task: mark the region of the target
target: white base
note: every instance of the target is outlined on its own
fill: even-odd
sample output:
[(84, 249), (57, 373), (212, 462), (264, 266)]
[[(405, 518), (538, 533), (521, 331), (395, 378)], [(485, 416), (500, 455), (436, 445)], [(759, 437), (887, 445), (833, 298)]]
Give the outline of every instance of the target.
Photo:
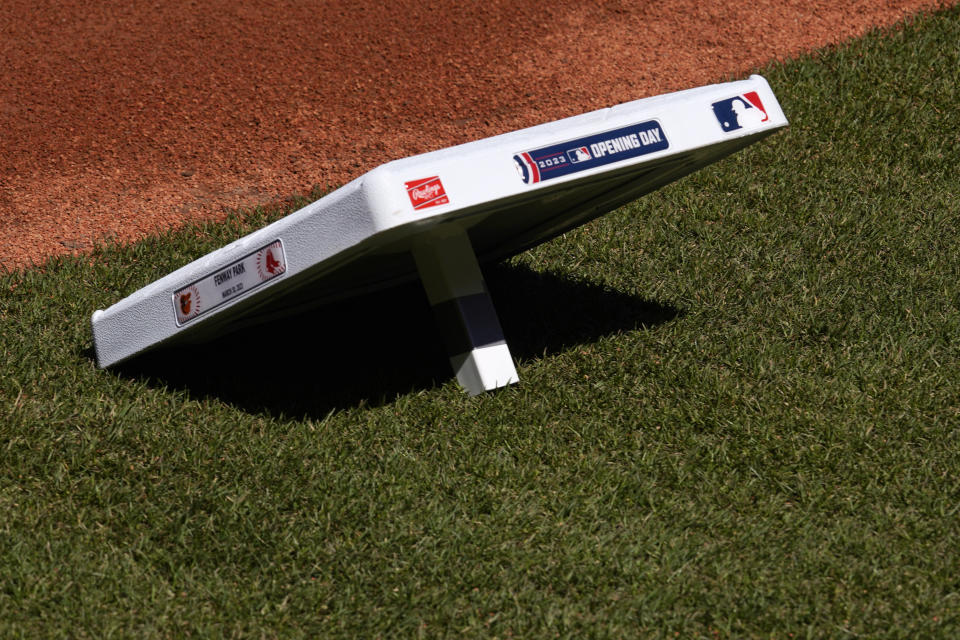
[[(411, 280), (418, 270), (432, 306), (468, 299), (461, 313), (469, 313), (477, 295), (487, 295), (476, 258), (490, 263), (539, 244), (732, 153), (788, 124), (770, 87), (759, 75), (748, 80), (714, 85), (646, 99), (387, 163), (294, 213), (162, 277), (90, 318), (98, 366), (108, 367), (160, 345), (204, 340), (238, 327), (297, 313), (307, 305), (334, 302), (348, 296)], [(490, 330), (490, 309), (484, 311), (445, 329), (454, 339), (449, 352), (463, 354), (500, 343)], [(479, 373), (469, 376), (481, 390), (516, 379), (513, 368), (495, 366), (490, 380), (486, 355), (465, 357)], [(558, 162), (575, 164), (607, 158), (601, 163), (550, 174), (558, 166), (538, 154), (556, 147)], [(733, 104), (756, 112), (761, 102), (766, 119), (747, 118), (730, 130)], [(632, 156), (645, 133), (654, 131), (661, 146)], [(280, 356), (295, 363), (300, 355), (295, 350)], [(483, 336), (479, 345), (462, 339)], [(337, 340), (321, 332), (318, 341)], [(408, 259), (412, 250), (417, 267)]]

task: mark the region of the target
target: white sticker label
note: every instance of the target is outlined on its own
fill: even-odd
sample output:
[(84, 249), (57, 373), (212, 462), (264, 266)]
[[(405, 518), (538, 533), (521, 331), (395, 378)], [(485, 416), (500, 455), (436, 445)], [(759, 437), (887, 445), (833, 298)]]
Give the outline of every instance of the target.
[(176, 323), (179, 326), (209, 311), (254, 289), (264, 283), (285, 273), (286, 263), (282, 242), (278, 239), (272, 243), (209, 275), (173, 293), (173, 301)]

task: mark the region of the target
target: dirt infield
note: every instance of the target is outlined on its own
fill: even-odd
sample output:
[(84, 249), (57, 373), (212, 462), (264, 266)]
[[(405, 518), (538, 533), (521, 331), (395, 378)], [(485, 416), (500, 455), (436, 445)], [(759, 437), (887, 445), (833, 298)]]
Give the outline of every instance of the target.
[(385, 7), (373, 2), (270, 0), (149, 3), (112, 0), (96, 3), (73, 0), (4, 0), (0, 14), (0, 265), (11, 269), (61, 253), (83, 251), (102, 238), (133, 239), (184, 221), (221, 216), (224, 208), (269, 203), (320, 185), (337, 186), (385, 161), (744, 72), (772, 58), (782, 58), (843, 40), (943, 3), (925, 0), (854, 0), (846, 4), (817, 0), (754, 0), (746, 4), (669, 0), (655, 3), (612, 0), (591, 6), (571, 0), (547, 3), (469, 2), (454, 8), (437, 1), (398, 0)]

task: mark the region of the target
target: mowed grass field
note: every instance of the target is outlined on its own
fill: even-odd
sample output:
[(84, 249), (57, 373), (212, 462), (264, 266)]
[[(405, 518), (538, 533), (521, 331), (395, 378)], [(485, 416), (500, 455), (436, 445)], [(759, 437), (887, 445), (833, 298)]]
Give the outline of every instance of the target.
[(960, 612), (960, 10), (955, 8), (811, 57), (764, 69), (792, 127), (679, 183), (488, 271), (488, 279), (519, 367), (521, 385), (471, 400), (457, 386), (435, 337), (424, 296), (414, 287), (226, 337), (217, 344), (159, 353), (116, 371), (97, 371), (92, 360), (89, 316), (161, 275), (283, 213), (255, 211), (130, 246), (0, 276), (0, 637), (680, 637), (684, 638), (959, 637)]

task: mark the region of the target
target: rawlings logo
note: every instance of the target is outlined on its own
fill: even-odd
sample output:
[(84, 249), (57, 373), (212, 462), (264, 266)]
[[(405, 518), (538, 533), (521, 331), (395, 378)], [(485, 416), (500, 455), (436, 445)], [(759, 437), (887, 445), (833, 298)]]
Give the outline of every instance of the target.
[(440, 192), (441, 188), (440, 184), (436, 183), (432, 183), (421, 188), (415, 188), (410, 190), (410, 196), (413, 203), (415, 204), (422, 201), (433, 199)]
[(410, 202), (415, 210), (449, 203), (449, 198), (446, 194), (440, 178), (436, 176), (407, 182), (405, 184)]

